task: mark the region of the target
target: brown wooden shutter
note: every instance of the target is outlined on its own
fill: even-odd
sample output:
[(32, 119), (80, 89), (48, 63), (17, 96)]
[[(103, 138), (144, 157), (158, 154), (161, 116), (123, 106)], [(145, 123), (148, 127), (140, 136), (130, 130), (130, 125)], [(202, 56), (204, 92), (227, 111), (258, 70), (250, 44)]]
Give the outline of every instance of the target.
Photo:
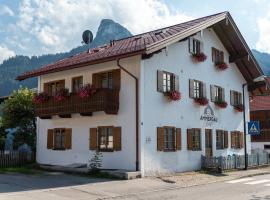
[(101, 77), (99, 73), (95, 73), (93, 74), (92, 75), (92, 84), (97, 88), (101, 88), (102, 86), (101, 82), (101, 80), (102, 82)]
[(157, 73), (157, 91), (160, 92), (164, 92), (163, 89), (163, 71), (158, 70)]
[(163, 151), (164, 149), (164, 128), (162, 127), (157, 127), (157, 150), (159, 151)]
[(176, 150), (181, 150), (181, 128), (176, 128)]
[(97, 150), (98, 148), (97, 138), (98, 136), (97, 132), (97, 128), (90, 128), (90, 132), (89, 143), (90, 145), (89, 146), (90, 150)]
[(222, 100), (225, 101), (225, 90), (226, 89), (222, 88), (222, 93), (221, 97), (222, 95)]
[(190, 98), (194, 98), (194, 80), (193, 79), (189, 79), (189, 94)]
[(220, 51), (221, 60), (219, 61), (224, 62), (224, 52), (222, 51)]
[(238, 132), (239, 136), (239, 141), (240, 139), (239, 144), (239, 148), (241, 148), (241, 150), (244, 146), (244, 133), (242, 132)]
[(240, 97), (240, 104), (243, 104), (243, 100), (242, 93), (239, 93)]
[(234, 150), (236, 141), (235, 138), (235, 133), (233, 130), (231, 133), (231, 148), (233, 148)]
[(233, 107), (234, 105), (234, 91), (230, 90), (230, 103)]
[(49, 85), (51, 84), (47, 83), (44, 83), (44, 85), (43, 92), (47, 94), (49, 94)]
[(215, 50), (212, 46), (212, 62), (216, 63), (215, 62)]
[(187, 149), (189, 150), (193, 150), (192, 139), (192, 135), (194, 131), (193, 129), (187, 129)]
[(65, 130), (65, 149), (71, 149), (72, 147), (72, 129), (70, 128), (66, 129)]
[(189, 38), (188, 42), (189, 52), (189, 53), (193, 53), (193, 38)]
[(202, 83), (204, 82), (200, 83), (202, 84), (203, 92), (204, 93), (202, 93), (204, 98), (208, 97), (207, 96), (206, 83)]
[(114, 127), (113, 130), (113, 147), (115, 151), (121, 151), (121, 142), (122, 144), (121, 139), (121, 127)]
[(47, 136), (47, 149), (53, 149), (53, 143), (54, 133), (53, 129), (48, 129)]
[(117, 70), (113, 70), (112, 74), (113, 82), (113, 89), (119, 89), (120, 91), (121, 85), (121, 73), (120, 69), (115, 69)]
[(215, 93), (216, 87), (214, 85), (210, 85), (210, 89), (211, 101), (214, 102), (215, 100)]
[(65, 80), (60, 80), (59, 83), (59, 89), (64, 89), (65, 87)]
[(228, 131), (224, 131), (224, 148), (228, 148)]
[(174, 83), (173, 88), (175, 91), (179, 91), (179, 76), (174, 74), (173, 77), (173, 85)]

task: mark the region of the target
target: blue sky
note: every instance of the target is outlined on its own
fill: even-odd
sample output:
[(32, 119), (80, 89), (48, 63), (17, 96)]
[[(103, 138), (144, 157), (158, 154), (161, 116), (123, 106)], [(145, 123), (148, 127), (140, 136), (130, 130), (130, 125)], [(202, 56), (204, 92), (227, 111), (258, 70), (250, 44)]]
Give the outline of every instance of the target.
[(192, 19), (224, 11), (229, 11), (233, 17), (250, 47), (255, 48), (261, 51), (270, 53), (270, 14), (268, 14), (270, 7), (270, 0), (228, 0), (224, 1), (216, 0), (206, 0), (202, 1), (196, 0), (0, 0), (0, 63), (5, 59), (16, 54), (29, 55), (37, 55), (68, 51), (73, 48), (80, 45), (81, 39), (81, 34), (86, 28), (96, 32), (101, 19), (106, 18), (112, 19), (126, 27), (134, 34), (178, 23)]

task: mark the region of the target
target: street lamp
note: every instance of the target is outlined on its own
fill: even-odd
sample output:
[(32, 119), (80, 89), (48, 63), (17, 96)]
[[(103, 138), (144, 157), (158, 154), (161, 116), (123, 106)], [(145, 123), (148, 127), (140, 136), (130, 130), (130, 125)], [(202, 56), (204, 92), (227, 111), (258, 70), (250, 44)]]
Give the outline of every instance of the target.
[[(246, 117), (245, 110), (246, 112), (245, 105), (245, 91), (244, 89), (247, 84), (248, 83), (244, 83), (242, 86), (243, 102), (243, 117), (244, 133), (244, 148), (245, 164), (245, 169), (246, 171), (248, 167), (248, 163), (247, 146), (246, 129)], [(266, 77), (267, 76), (264, 75), (260, 76), (254, 79), (253, 80), (254, 83), (264, 81)]]

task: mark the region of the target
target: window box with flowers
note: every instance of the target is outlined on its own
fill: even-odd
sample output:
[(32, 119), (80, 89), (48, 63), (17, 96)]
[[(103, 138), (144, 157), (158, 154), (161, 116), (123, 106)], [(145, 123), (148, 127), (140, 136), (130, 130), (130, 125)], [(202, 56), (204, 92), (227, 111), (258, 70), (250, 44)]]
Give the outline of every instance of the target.
[(49, 97), (47, 93), (43, 92), (35, 94), (34, 95), (32, 99), (32, 102), (35, 104), (41, 104), (47, 102), (49, 99)]
[(194, 61), (199, 62), (204, 62), (207, 58), (207, 56), (203, 53), (202, 48), (203, 50), (203, 46), (202, 42), (194, 38), (189, 38), (189, 51), (191, 54)]
[(204, 53), (200, 52), (202, 53), (196, 53), (192, 54), (193, 59), (197, 62), (204, 62), (207, 58), (207, 57)]
[(230, 92), (231, 104), (233, 107), (235, 111), (239, 112), (243, 112), (244, 108), (242, 98), (242, 93), (232, 90)]
[(212, 60), (214, 63), (217, 69), (222, 70), (226, 70), (229, 66), (224, 60), (224, 52), (213, 47), (212, 48)]
[(199, 105), (203, 106), (208, 104), (209, 101), (206, 94), (206, 84), (203, 82), (198, 80), (192, 79), (190, 79), (189, 82), (189, 94), (190, 98), (194, 99), (194, 102)]
[(55, 101), (60, 102), (64, 101), (65, 100), (66, 100), (69, 95), (69, 90), (66, 88), (62, 88), (55, 92), (54, 96), (53, 96)]
[(228, 104), (227, 103), (226, 101), (217, 101), (213, 102), (216, 103), (214, 104), (220, 108), (226, 108)]
[(94, 85), (89, 84), (85, 84), (87, 85), (83, 85), (82, 88), (81, 86), (78, 92), (79, 97), (83, 99), (86, 98), (93, 96), (96, 92), (97, 90)]
[(227, 63), (223, 62), (219, 62), (214, 65), (220, 70), (225, 70), (229, 67)]
[(234, 105), (234, 109), (238, 112), (243, 112), (244, 108), (243, 104), (238, 104), (240, 105)]
[(209, 100), (205, 97), (202, 97), (198, 98), (194, 98), (195, 103), (197, 103), (199, 105), (204, 106), (208, 104), (209, 102)]
[(179, 91), (175, 90), (170, 92), (169, 91), (168, 96), (169, 100), (175, 101), (179, 101), (181, 98), (181, 93)]

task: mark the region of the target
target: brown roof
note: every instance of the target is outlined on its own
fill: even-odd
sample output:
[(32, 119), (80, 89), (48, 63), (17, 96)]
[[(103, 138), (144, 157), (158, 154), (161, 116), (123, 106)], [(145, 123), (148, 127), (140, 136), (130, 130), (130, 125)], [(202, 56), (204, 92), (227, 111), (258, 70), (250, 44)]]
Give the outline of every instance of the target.
[[(91, 49), (87, 52), (83, 52), (79, 54), (64, 59), (29, 72), (24, 73), (16, 78), (18, 80), (23, 80), (28, 78), (65, 70), (84, 66), (113, 60), (134, 55), (145, 54), (151, 54), (173, 43), (186, 38), (191, 35), (195, 34), (199, 31), (208, 27), (213, 27), (218, 36), (224, 41), (224, 45), (228, 50), (230, 55), (234, 55), (237, 59), (235, 62), (248, 82), (261, 75), (262, 71), (256, 61), (228, 12), (224, 12), (212, 15), (164, 28), (137, 35), (119, 40), (114, 41), (104, 46)], [(220, 31), (226, 25), (226, 30)], [(233, 41), (236, 44), (232, 44)], [(247, 60), (247, 54), (248, 58), (248, 63)]]
[(270, 110), (270, 95), (265, 95), (267, 96), (256, 96), (251, 99), (250, 104), (250, 111), (268, 110)]

